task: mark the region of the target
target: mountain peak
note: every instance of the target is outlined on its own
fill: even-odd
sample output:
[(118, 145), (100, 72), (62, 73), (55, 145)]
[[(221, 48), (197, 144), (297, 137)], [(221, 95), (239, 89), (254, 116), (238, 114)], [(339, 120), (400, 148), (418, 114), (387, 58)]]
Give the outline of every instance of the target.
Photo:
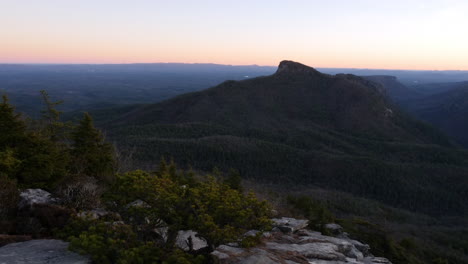
[(282, 60), (284, 61), (281, 61), (276, 72), (276, 74), (289, 73), (315, 73), (313, 74), (319, 73), (318, 71), (313, 68), (297, 62), (286, 60)]

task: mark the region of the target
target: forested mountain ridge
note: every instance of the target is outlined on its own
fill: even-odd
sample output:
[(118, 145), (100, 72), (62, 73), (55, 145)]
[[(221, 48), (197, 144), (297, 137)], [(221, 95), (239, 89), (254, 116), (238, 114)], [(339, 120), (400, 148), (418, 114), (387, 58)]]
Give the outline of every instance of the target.
[(340, 74), (335, 76), (323, 74), (314, 69), (301, 64), (289, 61), (282, 61), (274, 75), (241, 81), (227, 81), (215, 87), (200, 92), (190, 93), (157, 104), (147, 105), (134, 109), (112, 121), (115, 125), (122, 124), (143, 125), (155, 122), (164, 124), (185, 123), (206, 123), (215, 124), (243, 129), (266, 129), (274, 131), (283, 131), (293, 129), (304, 129), (308, 127), (329, 129), (354, 135), (364, 134), (369, 137), (391, 141), (410, 141), (424, 143), (432, 143), (436, 141), (443, 145), (450, 144), (438, 134), (436, 139), (433, 134), (418, 129), (409, 132), (405, 127), (409, 121), (404, 117), (382, 96), (383, 88), (375, 83), (353, 75)]
[[(211, 170), (214, 164), (223, 170), (236, 169), (245, 177), (260, 181), (287, 184), (302, 184), (340, 190), (385, 202), (391, 205), (433, 214), (466, 214), (468, 208), (463, 201), (468, 198), (465, 191), (468, 185), (468, 152), (453, 147), (449, 139), (431, 127), (409, 117), (388, 101), (382, 93), (383, 86), (353, 75), (326, 75), (304, 65), (289, 61), (283, 61), (274, 75), (240, 81), (228, 81), (207, 90), (187, 94), (156, 104), (133, 107), (119, 113), (118, 118), (109, 118), (99, 125), (107, 130), (108, 136), (120, 146), (134, 153), (134, 157), (142, 164), (148, 165), (162, 157), (173, 157), (179, 164), (202, 170)], [(100, 120), (109, 113), (93, 113)]]

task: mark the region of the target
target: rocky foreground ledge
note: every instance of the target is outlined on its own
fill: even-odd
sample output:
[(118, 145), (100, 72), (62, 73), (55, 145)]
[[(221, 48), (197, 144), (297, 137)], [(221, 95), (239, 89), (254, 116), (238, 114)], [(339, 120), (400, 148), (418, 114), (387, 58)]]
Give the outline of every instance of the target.
[(391, 264), (390, 261), (384, 258), (374, 257), (369, 251), (371, 247), (356, 240), (349, 239), (345, 233), (341, 233), (339, 225), (333, 224), (328, 225), (328, 228), (338, 233), (338, 237), (325, 236), (318, 232), (315, 232), (305, 229), (308, 224), (306, 220), (299, 220), (291, 218), (273, 219), (276, 227), (273, 230), (262, 235), (262, 241), (260, 245), (248, 249), (236, 247), (236, 244), (224, 245), (218, 247), (212, 254), (217, 262), (221, 264), (272, 264), (276, 263), (287, 264), (340, 264), (344, 263), (365, 264)]
[[(238, 243), (231, 243), (217, 247), (211, 254), (214, 263), (223, 264), (339, 264), (345, 263), (364, 264), (392, 264), (389, 260), (373, 256), (370, 252), (370, 247), (358, 241), (350, 239), (338, 224), (329, 224), (324, 227), (335, 236), (327, 236), (307, 229), (308, 221), (298, 219), (282, 217), (273, 219), (274, 227), (271, 231), (262, 234), (255, 230), (248, 231), (243, 237), (251, 236), (260, 237), (260, 242), (257, 246), (249, 248), (241, 248)], [(92, 263), (88, 257), (81, 256), (68, 250), (68, 243), (63, 241), (50, 239), (32, 240), (30, 236), (5, 236), (0, 238), (0, 245), (8, 244), (0, 248), (0, 264), (79, 264)], [(37, 229), (48, 223), (40, 223), (41, 209), (49, 213), (55, 202), (47, 192), (37, 189), (30, 189), (22, 192), (20, 204), (27, 223), (37, 223)], [(175, 245), (185, 251), (206, 251), (208, 247), (207, 241), (192, 230), (180, 230)], [(93, 210), (83, 214), (98, 218), (107, 213), (103, 210)], [(135, 206), (142, 203), (136, 201), (129, 206)], [(11, 241), (21, 241), (30, 240), (25, 242), (11, 243)], [(56, 211), (63, 212), (61, 208), (57, 206)], [(164, 232), (164, 230), (155, 230), (155, 232)]]

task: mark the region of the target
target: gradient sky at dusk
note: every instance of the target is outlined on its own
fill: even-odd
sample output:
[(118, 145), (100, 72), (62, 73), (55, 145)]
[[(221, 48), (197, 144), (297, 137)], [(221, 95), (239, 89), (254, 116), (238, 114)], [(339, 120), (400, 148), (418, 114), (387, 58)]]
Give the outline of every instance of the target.
[(442, 70), (446, 69), (468, 70), (468, 0), (347, 0), (240, 0), (232, 1), (210, 0), (27, 0), (0, 0), (0, 63), (110, 63), (165, 62), (277, 65), (280, 60), (291, 59), (316, 67), (416, 69)]

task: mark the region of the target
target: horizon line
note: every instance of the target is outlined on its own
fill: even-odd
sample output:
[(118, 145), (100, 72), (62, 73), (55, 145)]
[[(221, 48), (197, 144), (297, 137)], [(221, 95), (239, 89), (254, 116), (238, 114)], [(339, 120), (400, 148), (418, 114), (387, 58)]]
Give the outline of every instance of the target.
[[(39, 66), (56, 66), (63, 65), (61, 66), (84, 65), (94, 65), (98, 66), (109, 65), (131, 65), (154, 64), (174, 64), (197, 65), (217, 65), (221, 66), (242, 67), (274, 67), (278, 68), (278, 65), (270, 65), (248, 64), (227, 64), (207, 62), (142, 62), (102, 63), (88, 63), (72, 62), (62, 63), (56, 62), (50, 63), (32, 62), (28, 63), (10, 62), (0, 62), (0, 65), (16, 65)], [(340, 67), (316, 67), (305, 64), (303, 65), (317, 69), (338, 69), (361, 70), (372, 70), (395, 71), (432, 71), (436, 72), (451, 71), (468, 72), (468, 70), (452, 69), (442, 69), (444, 70), (436, 69), (424, 69), (384, 68), (372, 68)], [(302, 64), (302, 62), (298, 62)]]

